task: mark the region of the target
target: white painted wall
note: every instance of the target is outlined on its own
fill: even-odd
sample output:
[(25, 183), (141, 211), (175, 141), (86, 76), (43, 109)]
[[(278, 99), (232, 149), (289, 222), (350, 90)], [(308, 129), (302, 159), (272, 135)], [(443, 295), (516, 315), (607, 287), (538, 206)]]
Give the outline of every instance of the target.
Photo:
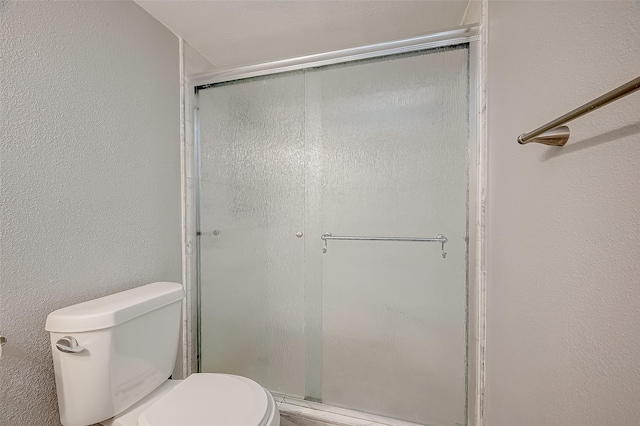
[(181, 281), (181, 256), (178, 38), (133, 2), (1, 2), (0, 7), (0, 101), (1, 105), (0, 148), (0, 333), (9, 337), (0, 362), (0, 425), (59, 425), (49, 341), (44, 329), (46, 315), (57, 308), (158, 280)]
[(489, 6), (489, 42), (488, 53), (489, 93), (489, 164), (486, 424), (491, 426), (588, 425), (638, 425), (640, 411), (640, 92), (571, 123), (572, 138), (564, 148), (516, 144), (516, 137), (629, 80), (640, 75), (640, 5), (637, 1), (587, 2), (490, 1)]

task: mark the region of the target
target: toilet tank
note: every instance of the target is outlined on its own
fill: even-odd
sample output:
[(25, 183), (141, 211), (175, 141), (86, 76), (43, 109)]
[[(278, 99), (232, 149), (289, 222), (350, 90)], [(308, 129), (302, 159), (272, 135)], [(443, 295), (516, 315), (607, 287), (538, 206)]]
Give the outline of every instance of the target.
[[(46, 329), (50, 334), (55, 375), (56, 388), (62, 424), (66, 426), (85, 426), (101, 422), (123, 411), (147, 395), (170, 377), (176, 360), (180, 326), (181, 301), (184, 296), (182, 285), (176, 283), (158, 282), (54, 311), (47, 318)], [(71, 342), (74, 338), (77, 343), (77, 347)]]

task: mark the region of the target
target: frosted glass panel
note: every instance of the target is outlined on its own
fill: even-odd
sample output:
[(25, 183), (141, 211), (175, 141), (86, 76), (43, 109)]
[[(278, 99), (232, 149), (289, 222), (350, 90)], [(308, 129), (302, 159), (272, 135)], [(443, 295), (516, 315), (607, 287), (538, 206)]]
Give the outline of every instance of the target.
[(318, 69), (321, 80), (321, 136), (323, 157), (322, 230), (337, 235), (433, 237), (440, 233), (448, 237), (446, 260), (441, 257), (441, 244), (411, 242), (329, 241), (322, 268), (323, 298), (323, 402), (421, 423), (449, 425), (465, 424), (466, 287), (468, 154), (468, 81), (466, 48)]
[(200, 275), (201, 299), (201, 371), (237, 374), (251, 378), (271, 390), (299, 396), (304, 396), (304, 241), (296, 236), (296, 232), (304, 229), (304, 77), (301, 72), (200, 90), (199, 96), (201, 187), (200, 193), (201, 265)]
[[(252, 378), (270, 390), (423, 424), (465, 425), (468, 181), (468, 49), (461, 46), (240, 81), (199, 90), (201, 193), (200, 197), (201, 319), (201, 371), (238, 374)], [(443, 233), (449, 240), (443, 259), (440, 243), (355, 241), (329, 241), (327, 253), (323, 254), (320, 236), (327, 231), (335, 235), (433, 237)]]

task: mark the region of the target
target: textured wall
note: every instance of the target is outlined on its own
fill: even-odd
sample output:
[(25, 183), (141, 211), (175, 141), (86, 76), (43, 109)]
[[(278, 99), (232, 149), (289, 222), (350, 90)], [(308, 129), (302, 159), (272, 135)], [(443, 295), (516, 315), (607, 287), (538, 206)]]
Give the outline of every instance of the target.
[(638, 425), (640, 411), (640, 93), (635, 93), (570, 124), (573, 136), (567, 145), (561, 149), (539, 145), (518, 146), (516, 137), (640, 74), (640, 4), (636, 1), (593, 2), (490, 2), (489, 7), (489, 170), (487, 400), (486, 413), (488, 426), (593, 425)]
[(0, 332), (9, 338), (0, 363), (0, 425), (42, 426), (59, 424), (49, 341), (44, 329), (46, 314), (60, 307), (159, 280), (181, 281), (180, 231), (180, 182), (178, 39), (133, 2), (4, 2), (0, 3), (1, 92), (0, 163), (1, 194), (0, 217)]

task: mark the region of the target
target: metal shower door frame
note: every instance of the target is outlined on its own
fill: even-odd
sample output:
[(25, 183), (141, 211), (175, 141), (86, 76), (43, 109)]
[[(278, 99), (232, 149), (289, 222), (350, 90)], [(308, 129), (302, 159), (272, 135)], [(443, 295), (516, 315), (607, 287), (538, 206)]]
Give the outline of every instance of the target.
[[(192, 278), (185, 283), (193, 301), (188, 303), (195, 308), (197, 316), (189, 315), (185, 318), (196, 338), (190, 340), (195, 347), (186, 348), (185, 353), (195, 353), (199, 372), (200, 346), (200, 247), (196, 232), (199, 228), (200, 179), (198, 91), (214, 84), (243, 79), (356, 61), (461, 44), (469, 44), (469, 144), (468, 215), (468, 260), (466, 337), (467, 343), (466, 417), (468, 425), (481, 425), (484, 400), (485, 294), (485, 255), (487, 167), (486, 127), (485, 74), (486, 41), (479, 25), (469, 25), (416, 37), (264, 63), (236, 68), (220, 69), (214, 72), (194, 75), (185, 80), (185, 97), (191, 100), (184, 105), (193, 108), (193, 141), (183, 140), (183, 149), (191, 162), (187, 161), (186, 168), (192, 167), (189, 174), (195, 178), (195, 184), (186, 189), (194, 192), (195, 203), (187, 203), (185, 216), (187, 223), (185, 228), (191, 235), (185, 235), (186, 240), (195, 241), (195, 270), (187, 275)], [(186, 261), (187, 269), (193, 268), (193, 262)], [(193, 251), (184, 256), (193, 257)]]

